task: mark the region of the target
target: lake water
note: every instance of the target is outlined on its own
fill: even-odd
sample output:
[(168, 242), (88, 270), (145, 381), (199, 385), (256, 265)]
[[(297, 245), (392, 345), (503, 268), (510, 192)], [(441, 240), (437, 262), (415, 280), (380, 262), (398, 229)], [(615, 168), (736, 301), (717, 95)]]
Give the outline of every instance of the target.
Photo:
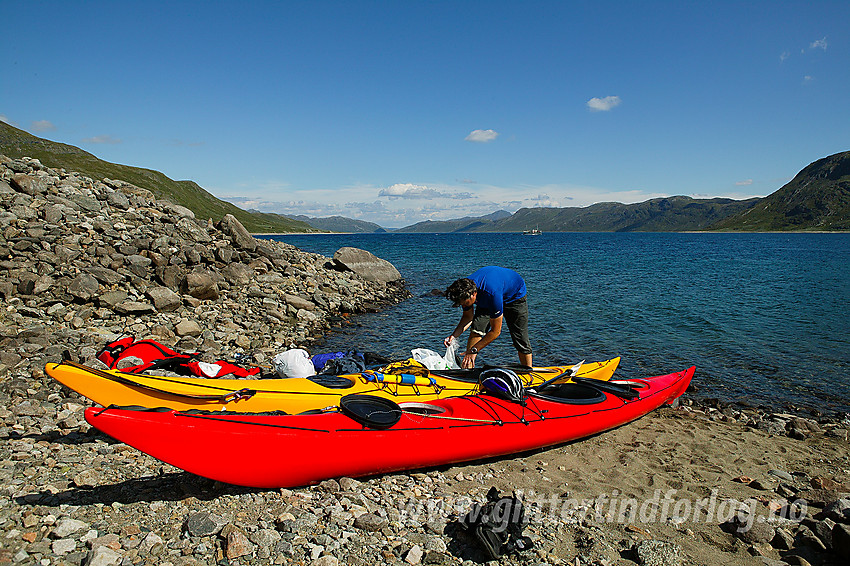
[[(415, 297), (380, 313), (360, 316), (350, 328), (330, 335), (322, 347), (326, 352), (356, 348), (401, 358), (410, 356), (410, 349), (422, 347), (444, 352), (442, 341), (456, 326), (461, 312), (442, 297), (422, 296), (434, 289), (444, 290), (452, 281), (488, 264), (516, 269), (527, 280), (531, 335), (535, 365), (554, 365), (583, 360), (593, 361), (622, 356), (617, 376), (636, 377), (668, 373), (696, 364), (697, 395), (781, 408), (788, 404), (817, 408), (829, 412), (850, 409), (850, 234), (602, 233), (549, 233), (537, 236), (489, 234), (354, 234), (274, 236), (304, 250), (331, 256), (341, 246), (361, 247), (396, 265)], [(506, 331), (479, 355), (479, 363), (516, 363), (517, 357)]]

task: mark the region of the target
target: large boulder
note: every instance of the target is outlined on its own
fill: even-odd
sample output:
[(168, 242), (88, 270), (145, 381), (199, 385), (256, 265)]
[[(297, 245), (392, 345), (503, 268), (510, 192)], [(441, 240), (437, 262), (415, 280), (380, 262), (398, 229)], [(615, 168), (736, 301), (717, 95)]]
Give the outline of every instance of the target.
[(386, 283), (399, 280), (402, 278), (397, 269), (389, 262), (380, 258), (365, 250), (351, 247), (343, 247), (336, 251), (333, 259), (335, 263), (343, 268), (354, 272), (369, 281), (377, 281)]
[(244, 226), (232, 214), (226, 214), (219, 223), (218, 228), (230, 237), (235, 247), (251, 252), (257, 249), (257, 242)]

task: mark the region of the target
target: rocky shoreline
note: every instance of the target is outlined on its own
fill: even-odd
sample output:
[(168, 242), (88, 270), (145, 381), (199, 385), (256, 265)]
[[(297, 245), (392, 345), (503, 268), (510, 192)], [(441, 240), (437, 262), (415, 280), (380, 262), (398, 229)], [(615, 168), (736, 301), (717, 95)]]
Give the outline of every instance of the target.
[[(522, 496), (530, 522), (524, 533), (534, 541), (534, 549), (500, 558), (500, 564), (616, 565), (743, 564), (845, 564), (850, 557), (850, 420), (846, 415), (814, 416), (685, 399), (680, 407), (661, 409), (636, 422), (580, 442), (510, 458), (369, 478), (342, 478), (299, 489), (254, 490), (217, 483), (177, 470), (98, 433), (82, 419), (86, 401), (43, 374), (44, 363), (58, 361), (65, 352), (86, 363), (107, 340), (126, 335), (154, 338), (183, 351), (200, 351), (216, 359), (246, 352), (262, 365), (283, 348), (314, 345), (329, 328), (348, 323), (348, 316), (405, 298), (403, 283), (368, 280), (341, 267), (342, 260), (356, 268), (359, 258), (334, 260), (275, 242), (255, 240), (233, 220), (197, 221), (190, 212), (121, 181), (89, 179), (73, 173), (45, 168), (34, 160), (0, 159), (0, 293), (4, 298), (0, 336), (0, 564), (111, 565), (398, 564), (474, 564), (486, 561), (479, 545), (456, 522), (473, 502), (483, 502), (490, 487)], [(239, 458), (238, 447), (222, 446), (222, 458)]]

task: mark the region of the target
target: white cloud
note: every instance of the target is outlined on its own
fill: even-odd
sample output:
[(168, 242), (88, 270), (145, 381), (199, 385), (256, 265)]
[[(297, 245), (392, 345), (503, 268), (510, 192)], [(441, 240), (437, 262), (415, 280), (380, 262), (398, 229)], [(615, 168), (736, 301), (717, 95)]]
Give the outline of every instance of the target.
[(45, 132), (55, 130), (56, 128), (54, 124), (47, 120), (41, 120), (37, 121), (32, 121), (31, 126), (32, 130), (36, 132)]
[(407, 183), (400, 183), (381, 190), (378, 194), (379, 197), (387, 197), (391, 199), (401, 198), (406, 199), (420, 199), (431, 200), (440, 198), (455, 199), (462, 199), (473, 198), (472, 194), (467, 192), (459, 193), (445, 193), (424, 185), (418, 185)]
[(745, 180), (739, 181), (734, 184), (737, 186), (748, 186), (753, 184), (753, 179), (747, 179)]
[(789, 51), (783, 51), (780, 56), (780, 62), (783, 62), (789, 58), (790, 58), (791, 55)]
[(465, 141), (480, 143), (488, 143), (494, 141), (498, 137), (499, 133), (491, 129), (485, 130), (477, 129), (479, 130), (473, 130), (465, 139)]
[(590, 99), (587, 104), (591, 111), (609, 111), (617, 106), (619, 106), (622, 102), (619, 96), (607, 96), (603, 98), (594, 97)]
[(17, 127), (17, 124), (6, 116), (4, 115), (0, 115), (0, 121), (12, 126)]
[(121, 139), (114, 138), (108, 135), (101, 135), (88, 138), (82, 140), (83, 143), (100, 144), (118, 144), (123, 143)]
[[(453, 184), (400, 183), (384, 188), (368, 185), (356, 185), (333, 188), (294, 188), (289, 183), (271, 180), (266, 182), (254, 182), (225, 190), (208, 189), (216, 195), (237, 195), (220, 197), (245, 209), (313, 217), (341, 216), (373, 222), (386, 228), (396, 228), (410, 225), (426, 220), (445, 220), (486, 215), (498, 210), (513, 212), (521, 208), (548, 207), (583, 207), (602, 202), (638, 203), (654, 198), (667, 197), (671, 194), (641, 189), (609, 190), (597, 187), (562, 184), (496, 186), (480, 183), (472, 185), (457, 181)], [(752, 194), (725, 194), (730, 198), (750, 198)]]
[(827, 38), (825, 37), (815, 41), (810, 44), (809, 49), (812, 50), (817, 49), (821, 49), (825, 51), (827, 50)]

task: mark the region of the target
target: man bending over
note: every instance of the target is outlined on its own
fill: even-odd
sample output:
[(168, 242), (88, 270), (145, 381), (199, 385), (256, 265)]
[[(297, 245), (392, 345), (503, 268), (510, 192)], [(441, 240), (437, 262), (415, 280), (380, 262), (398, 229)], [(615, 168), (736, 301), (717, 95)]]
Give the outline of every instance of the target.
[(526, 366), (532, 366), (532, 353), (528, 333), (528, 311), (526, 297), (527, 289), (524, 281), (520, 275), (514, 271), (503, 267), (489, 266), (478, 270), (467, 278), (459, 279), (450, 285), (444, 294), (456, 306), (462, 307), (463, 311), (460, 321), (454, 331), (443, 341), (447, 347), (472, 325), (462, 364), (462, 368), (474, 368), (477, 354), (500, 335), (504, 319), (507, 324), (513, 344), (518, 352), (520, 363)]

